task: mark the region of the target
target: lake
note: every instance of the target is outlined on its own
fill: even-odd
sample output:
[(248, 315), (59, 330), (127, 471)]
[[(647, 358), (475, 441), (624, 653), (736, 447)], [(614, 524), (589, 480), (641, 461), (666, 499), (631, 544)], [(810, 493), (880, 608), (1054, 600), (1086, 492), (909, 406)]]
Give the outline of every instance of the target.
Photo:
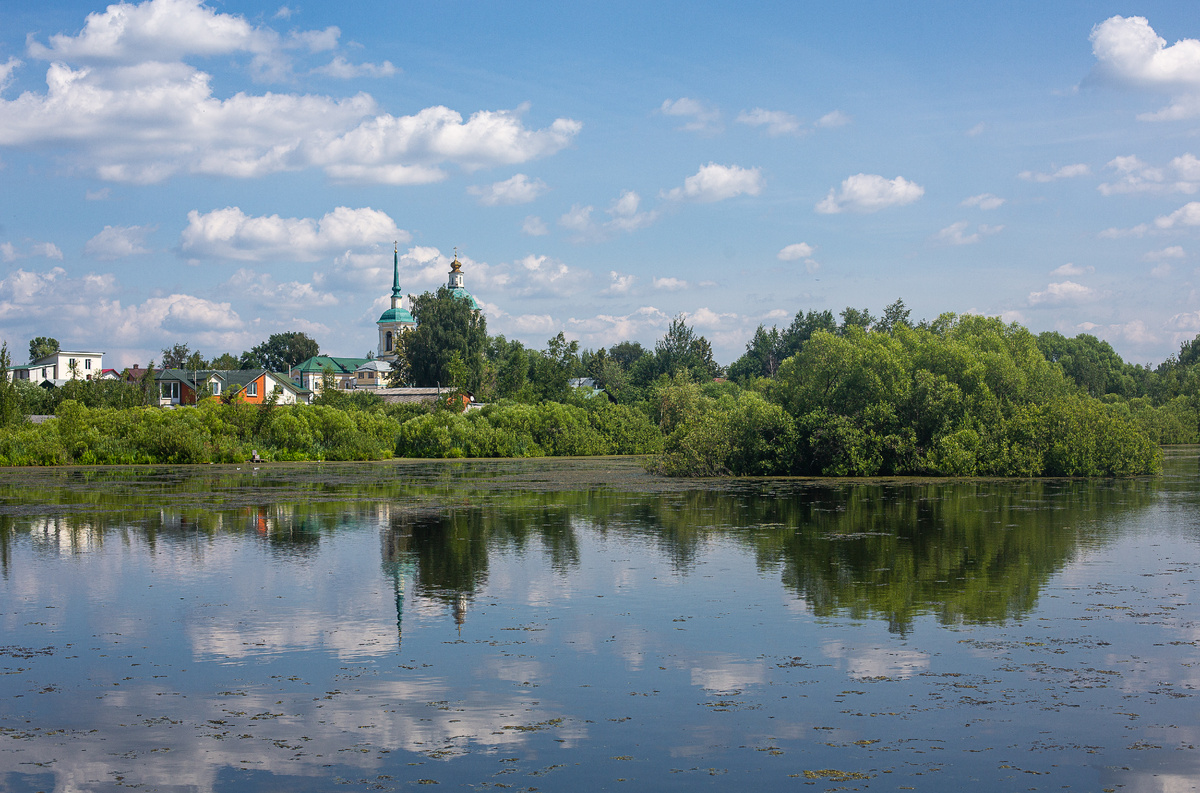
[(1168, 449), (1162, 477), (1130, 480), (667, 480), (647, 474), (638, 460), (616, 458), (0, 471), (0, 791), (151, 791), (408, 790), (417, 785), (507, 790), (985, 790), (1182, 791), (1200, 788), (1200, 465), (1198, 448)]

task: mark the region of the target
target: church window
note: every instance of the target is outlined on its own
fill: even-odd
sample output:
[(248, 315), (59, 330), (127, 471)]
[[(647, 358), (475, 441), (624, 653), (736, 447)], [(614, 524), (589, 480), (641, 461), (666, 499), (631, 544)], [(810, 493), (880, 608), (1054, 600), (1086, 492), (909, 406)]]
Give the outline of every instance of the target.
[(393, 335), (391, 331), (386, 332), (385, 345), (385, 351), (391, 352), (393, 348)]

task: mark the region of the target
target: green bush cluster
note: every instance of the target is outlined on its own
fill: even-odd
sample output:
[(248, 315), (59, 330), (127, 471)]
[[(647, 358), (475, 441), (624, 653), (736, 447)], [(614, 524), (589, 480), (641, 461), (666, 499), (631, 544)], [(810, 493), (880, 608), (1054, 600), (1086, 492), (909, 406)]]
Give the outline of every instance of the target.
[(524, 457), (657, 453), (661, 448), (662, 433), (643, 413), (625, 405), (614, 405), (603, 399), (593, 399), (585, 406), (551, 402), (532, 404), (506, 402), (494, 404), (462, 414), (442, 410), (413, 418), (402, 425), (396, 440), (395, 455), (403, 457)]
[(860, 476), (890, 475), (1115, 476), (1157, 472), (1162, 458), (1155, 439), (1124, 405), (1112, 405), (1086, 395), (1065, 379), (1061, 368), (1048, 362), (1029, 331), (994, 318), (946, 316), (922, 328), (899, 326), (884, 334), (853, 327), (843, 334), (816, 331), (799, 352), (782, 363), (774, 380), (760, 382), (764, 395), (751, 391), (715, 399), (705, 397), (696, 386), (679, 381), (661, 392), (662, 426), (667, 435), (658, 469), (672, 475), (805, 475)]
[(256, 451), (269, 460), (373, 460), (389, 457), (401, 424), (383, 411), (346, 411), (324, 406), (288, 406), (206, 403), (193, 407), (170, 410), (151, 408), (91, 408), (69, 399), (59, 405), (54, 418), (41, 424), (19, 423), (0, 430), (0, 465), (31, 465), (244, 462)]

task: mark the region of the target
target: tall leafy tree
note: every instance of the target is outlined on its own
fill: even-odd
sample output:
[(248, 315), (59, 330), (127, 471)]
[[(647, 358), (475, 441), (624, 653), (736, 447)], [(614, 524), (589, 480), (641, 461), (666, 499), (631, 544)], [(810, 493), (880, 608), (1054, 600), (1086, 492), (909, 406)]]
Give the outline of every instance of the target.
[(204, 369), (208, 368), (208, 362), (204, 360), (198, 351), (192, 351), (187, 343), (180, 342), (162, 350), (161, 364), (163, 368), (175, 368), (193, 370)]
[(455, 352), (460, 354), (467, 371), (467, 389), (477, 389), (482, 376), (484, 351), (487, 344), (486, 321), (482, 314), (446, 287), (440, 287), (436, 293), (427, 292), (413, 298), (411, 311), (417, 324), (408, 341), (408, 357), (413, 385), (424, 387), (449, 384), (451, 380), (450, 364)]
[[(263, 368), (276, 372), (288, 372), (290, 368), (310, 358), (320, 354), (319, 344), (305, 333), (297, 331), (271, 334), (268, 339), (242, 355), (242, 368)], [(252, 365), (245, 366), (246, 362)]]
[(235, 370), (240, 368), (240, 363), (238, 358), (230, 353), (226, 352), (215, 358), (210, 362), (209, 367), (215, 370), (220, 370), (224, 371), (231, 370)]
[(867, 331), (875, 321), (875, 318), (871, 315), (868, 309), (859, 310), (848, 306), (840, 314), (842, 322), (839, 328), (839, 333), (845, 335), (849, 333), (851, 328), (857, 327)]
[(577, 375), (580, 364), (578, 356), (579, 342), (565, 339), (565, 333), (560, 331), (556, 336), (548, 340), (546, 349), (541, 352), (534, 352), (529, 357), (528, 387), (533, 392), (531, 398), (544, 401), (561, 401), (567, 396), (569, 388), (569, 379)]
[(656, 343), (655, 351), (659, 372), (672, 377), (684, 369), (688, 369), (693, 379), (706, 380), (716, 376), (720, 373), (720, 368), (713, 359), (711, 345), (705, 337), (697, 335), (680, 314), (673, 319), (665, 335)]
[(29, 361), (32, 362), (42, 357), (53, 354), (59, 351), (60, 347), (59, 342), (55, 339), (51, 337), (45, 337), (39, 336), (30, 340), (29, 345)]
[(890, 333), (901, 327), (912, 327), (909, 319), (911, 312), (906, 307), (902, 299), (898, 299), (885, 308), (883, 315), (873, 329), (886, 333)]

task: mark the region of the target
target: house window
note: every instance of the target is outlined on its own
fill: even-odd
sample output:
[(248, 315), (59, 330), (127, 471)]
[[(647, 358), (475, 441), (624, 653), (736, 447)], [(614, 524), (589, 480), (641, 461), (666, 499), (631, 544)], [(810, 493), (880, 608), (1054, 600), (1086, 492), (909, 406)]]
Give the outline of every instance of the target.
[(221, 382), (212, 382), (212, 391), (213, 395), (221, 395)]
[(174, 400), (179, 400), (179, 382), (175, 381), (173, 382), (165, 382), (161, 384), (160, 391), (163, 398), (168, 398)]
[(257, 380), (255, 380), (246, 385), (246, 393), (248, 397), (257, 397), (258, 393), (258, 389)]
[(91, 359), (85, 359), (84, 366), (85, 370), (90, 370), (92, 367), (92, 363)]
[(47, 375), (47, 367), (42, 367), (41, 374), (42, 378), (45, 379)]
[(70, 358), (68, 364), (68, 371), (73, 373), (77, 366), (77, 360), (73, 358)]

